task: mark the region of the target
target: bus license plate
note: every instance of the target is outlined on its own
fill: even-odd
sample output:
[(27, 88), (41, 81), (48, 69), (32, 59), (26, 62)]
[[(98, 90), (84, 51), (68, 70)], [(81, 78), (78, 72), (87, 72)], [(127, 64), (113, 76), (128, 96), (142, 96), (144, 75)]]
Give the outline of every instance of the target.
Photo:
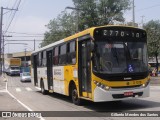
[(133, 92), (124, 92), (124, 96), (133, 96)]

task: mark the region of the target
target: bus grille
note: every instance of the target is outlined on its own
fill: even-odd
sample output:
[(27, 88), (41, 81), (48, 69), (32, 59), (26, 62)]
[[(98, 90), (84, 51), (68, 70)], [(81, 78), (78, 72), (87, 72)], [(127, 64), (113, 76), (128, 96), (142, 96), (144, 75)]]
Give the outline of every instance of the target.
[(140, 87), (142, 85), (138, 85), (134, 86), (124, 86), (114, 87), (110, 87), (114, 89), (125, 88), (131, 88)]

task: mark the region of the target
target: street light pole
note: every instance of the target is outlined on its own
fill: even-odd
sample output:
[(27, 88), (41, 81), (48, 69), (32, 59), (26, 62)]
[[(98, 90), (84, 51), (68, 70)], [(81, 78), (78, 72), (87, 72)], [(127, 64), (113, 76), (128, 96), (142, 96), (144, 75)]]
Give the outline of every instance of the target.
[(77, 21), (76, 32), (79, 32), (79, 10), (80, 10), (82, 9), (71, 7), (67, 7), (64, 9), (71, 9), (76, 11), (77, 15)]
[(135, 9), (134, 0), (133, 0), (133, 4), (132, 2), (133, 8), (132, 7), (133, 10), (133, 19), (132, 26), (135, 26)]
[(5, 36), (3, 35), (3, 50), (1, 47), (2, 55), (3, 55), (2, 60), (2, 67), (4, 71), (4, 45), (5, 39), (4, 38), (7, 37), (13, 37), (8, 35), (9, 36)]

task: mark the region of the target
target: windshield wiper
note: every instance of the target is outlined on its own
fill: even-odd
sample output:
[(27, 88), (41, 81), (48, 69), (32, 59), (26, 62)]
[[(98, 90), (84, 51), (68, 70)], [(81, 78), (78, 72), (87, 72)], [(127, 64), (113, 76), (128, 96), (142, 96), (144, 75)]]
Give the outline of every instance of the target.
[(128, 47), (123, 41), (124, 48), (124, 52), (125, 50), (127, 60), (131, 60), (131, 55)]
[(117, 49), (116, 48), (112, 48), (111, 51), (114, 57), (115, 57), (118, 64), (119, 66), (119, 62), (117, 53)]
[(99, 63), (98, 60), (99, 59), (98, 56), (99, 56), (98, 53), (94, 52), (93, 55), (92, 59), (94, 66), (95, 67), (97, 67), (93, 69), (96, 69), (97, 73), (100, 69), (100, 65), (97, 63)]

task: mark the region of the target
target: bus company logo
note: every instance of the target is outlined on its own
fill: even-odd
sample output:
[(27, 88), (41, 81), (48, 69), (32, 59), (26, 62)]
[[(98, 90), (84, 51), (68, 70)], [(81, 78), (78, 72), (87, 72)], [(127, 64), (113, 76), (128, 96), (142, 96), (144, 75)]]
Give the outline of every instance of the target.
[(61, 75), (62, 71), (61, 73), (61, 69), (54, 69), (54, 75)]
[(2, 112), (2, 117), (12, 117), (11, 114), (11, 112)]

